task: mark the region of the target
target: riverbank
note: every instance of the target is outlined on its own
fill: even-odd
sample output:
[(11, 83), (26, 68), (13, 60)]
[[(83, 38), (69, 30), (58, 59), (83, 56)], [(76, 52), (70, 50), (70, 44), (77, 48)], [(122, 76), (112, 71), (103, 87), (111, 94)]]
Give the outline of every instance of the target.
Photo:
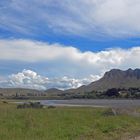
[(78, 107), (57, 107), (53, 108), (35, 109), (16, 109), (17, 104), (5, 103), (0, 102), (0, 136), (1, 140), (39, 140), (83, 140), (115, 140), (115, 139), (119, 140), (123, 140), (127, 137), (132, 137), (136, 135), (140, 132), (140, 118), (138, 117), (126, 115), (113, 115), (108, 108)]

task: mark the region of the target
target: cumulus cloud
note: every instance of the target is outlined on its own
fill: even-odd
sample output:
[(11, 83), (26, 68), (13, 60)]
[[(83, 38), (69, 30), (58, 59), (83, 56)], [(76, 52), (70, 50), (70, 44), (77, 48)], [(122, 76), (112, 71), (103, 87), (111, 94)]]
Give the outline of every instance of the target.
[[(83, 52), (71, 46), (64, 46), (60, 44), (50, 44), (45, 42), (41, 42), (30, 40), (21, 40), (23, 39), (18, 40), (14, 39), (15, 40), (9, 40), (3, 39), (5, 40), (0, 40), (0, 62), (7, 62), (12, 61), (21, 63), (28, 64), (33, 68), (36, 64), (41, 68), (42, 62), (44, 68), (46, 65), (46, 69), (42, 72), (48, 74), (49, 77), (45, 76), (41, 76), (32, 70), (24, 70), (15, 74), (9, 76), (8, 80), (1, 76), (0, 79), (0, 83), (1, 87), (22, 87), (40, 89), (46, 89), (54, 87), (61, 89), (76, 88), (84, 84), (87, 84), (98, 79), (102, 76), (104, 72), (113, 68), (127, 69), (130, 68), (139, 68), (140, 66), (140, 51), (140, 47), (133, 47), (129, 49), (113, 48), (108, 49), (103, 51), (96, 52), (88, 51)], [(47, 69), (53, 73), (53, 76), (51, 76), (47, 73)]]
[(0, 28), (12, 32), (17, 32), (23, 34), (33, 34), (37, 33), (42, 34), (46, 34), (52, 32), (56, 33), (69, 34), (73, 34), (81, 36), (91, 37), (91, 35), (94, 35), (94, 38), (100, 36), (100, 37), (108, 35), (114, 37), (134, 37), (132, 36), (140, 37), (140, 19), (138, 18), (140, 14), (140, 1), (138, 0), (79, 0), (62, 0), (61, 2), (58, 0), (46, 0), (42, 1), (30, 0), (31, 1), (25, 0), (20, 1), (18, 0), (0, 0)]
[(90, 83), (100, 78), (99, 76), (95, 76), (91, 75), (88, 77), (81, 79), (70, 78), (65, 76), (61, 78), (50, 78), (43, 76), (42, 76), (31, 70), (25, 70), (25, 69), (21, 72), (19, 72), (15, 74), (10, 75), (9, 78), (1, 81), (0, 82), (1, 87), (10, 87), (14, 88), (18, 87), (23, 88), (29, 88), (34, 89), (45, 90), (51, 88), (57, 88), (62, 90), (67, 89), (80, 87), (81, 85), (85, 85)]
[(59, 77), (60, 72), (62, 75), (60, 76), (64, 75), (72, 77), (83, 77), (81, 78), (91, 75), (99, 75), (104, 72), (113, 68), (122, 68), (120, 69), (135, 68), (140, 67), (140, 61), (138, 61), (140, 58), (140, 47), (133, 47), (129, 49), (113, 48), (108, 49), (103, 51), (96, 52), (88, 51), (82, 52), (76, 48), (71, 46), (64, 46), (60, 44), (50, 44), (45, 42), (41, 42), (29, 40), (8, 40), (4, 39), (6, 40), (0, 40), (0, 61), (14, 61), (23, 63), (28, 63), (31, 65), (29, 66), (38, 64), (40, 68), (42, 62), (44, 68), (46, 65), (46, 70), (48, 69)]
[(35, 89), (44, 89), (46, 88), (42, 85), (46, 83), (47, 83), (48, 79), (49, 78), (42, 77), (35, 72), (30, 70), (23, 70), (23, 71), (16, 74), (13, 74), (9, 76), (9, 80), (8, 81), (9, 85), (11, 85), (11, 87), (23, 87)]
[(104, 63), (105, 64), (120, 64), (124, 58), (125, 59), (132, 56), (130, 55), (133, 55), (133, 53), (137, 52), (136, 56), (140, 54), (139, 53), (140, 47), (136, 47), (126, 50), (124, 50), (120, 48), (109, 49), (104, 51), (97, 52), (85, 51), (87, 52), (82, 52), (76, 48), (75, 48), (71, 46), (65, 46), (58, 44), (50, 44), (43, 42), (34, 41), (28, 40), (21, 40), (23, 39), (16, 40), (12, 40), (2, 39), (4, 40), (0, 40), (0, 50), (1, 48), (0, 55), (0, 60), (15, 60), (28, 62), (32, 62), (33, 63), (48, 60), (53, 60), (64, 59), (69, 61), (80, 62), (86, 62), (86, 64), (92, 64), (99, 65)]

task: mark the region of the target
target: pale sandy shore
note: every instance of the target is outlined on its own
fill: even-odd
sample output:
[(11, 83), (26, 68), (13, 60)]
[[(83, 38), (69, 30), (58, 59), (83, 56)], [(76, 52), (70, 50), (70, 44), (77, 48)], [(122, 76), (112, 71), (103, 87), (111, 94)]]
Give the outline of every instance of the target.
[(140, 140), (140, 135), (139, 137), (135, 137), (128, 140)]

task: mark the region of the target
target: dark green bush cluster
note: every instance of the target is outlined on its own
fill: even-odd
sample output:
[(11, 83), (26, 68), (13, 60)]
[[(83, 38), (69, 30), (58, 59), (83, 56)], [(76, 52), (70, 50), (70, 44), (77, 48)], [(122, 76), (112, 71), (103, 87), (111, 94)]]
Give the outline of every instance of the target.
[(51, 105), (47, 107), (49, 108), (47, 109), (56, 108), (55, 106)]
[(17, 109), (21, 109), (22, 107), (22, 109), (27, 108), (43, 108), (43, 105), (39, 103), (41, 102), (28, 102), (30, 103), (26, 103), (17, 105)]
[(108, 116), (106, 117), (111, 116), (116, 116), (117, 115), (115, 110), (111, 108), (106, 110), (105, 110), (102, 115), (104, 116)]
[(112, 98), (110, 99), (119, 98), (125, 98), (136, 99), (140, 99), (140, 88), (127, 88), (129, 89), (121, 88), (112, 88), (110, 89), (109, 89), (105, 91), (94, 91), (82, 93), (75, 93), (73, 94), (69, 93), (65, 93), (60, 95), (59, 94), (60, 98), (69, 99), (75, 99), (73, 98), (80, 99), (106, 99), (110, 98), (108, 99)]
[(3, 101), (4, 104), (8, 104), (8, 102), (7, 101)]

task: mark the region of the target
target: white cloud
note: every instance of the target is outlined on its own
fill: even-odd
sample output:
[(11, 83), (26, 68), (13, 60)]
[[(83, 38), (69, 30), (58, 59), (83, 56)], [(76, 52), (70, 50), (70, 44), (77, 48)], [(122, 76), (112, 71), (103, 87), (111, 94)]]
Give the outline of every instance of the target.
[[(89, 75), (98, 75), (108, 70), (113, 68), (117, 68), (126, 69), (130, 67), (133, 68), (140, 67), (140, 61), (138, 61), (140, 58), (140, 47), (133, 47), (129, 49), (114, 48), (105, 50), (104, 51), (94, 52), (88, 51), (82, 52), (79, 50), (71, 46), (64, 46), (60, 44), (49, 44), (47, 43), (28, 40), (23, 40), (19, 39), (21, 40), (0, 40), (0, 61), (15, 61), (33, 64), (39, 63), (37, 64), (44, 63), (45, 66), (46, 64), (46, 71), (48, 66), (51, 72), (52, 71), (57, 74), (60, 73), (67, 76), (73, 77), (85, 77)], [(31, 75), (34, 76), (36, 75)]]
[(38, 64), (38, 67), (41, 67), (41, 62), (45, 68), (46, 64), (46, 69), (42, 72), (47, 74), (47, 69), (53, 73), (53, 77), (48, 74), (49, 78), (45, 76), (41, 76), (34, 72), (30, 70), (24, 70), (16, 74), (11, 75), (8, 81), (1, 82), (1, 86), (5, 84), (9, 86), (36, 88), (43, 89), (47, 88), (56, 87), (61, 89), (70, 88), (75, 88), (81, 86), (82, 84), (86, 84), (91, 82), (99, 78), (104, 72), (113, 68), (125, 69), (132, 68), (139, 68), (140, 66), (140, 51), (140, 47), (133, 47), (129, 49), (113, 48), (102, 51), (96, 52), (87, 51), (83, 52), (73, 47), (65, 46), (58, 44), (49, 44), (47, 43), (28, 40), (0, 40), (0, 62), (8, 61), (6, 62), (13, 61), (17, 61), (22, 64), (22, 62), (32, 65)]
[(49, 78), (42, 77), (35, 72), (30, 70), (23, 70), (23, 71), (16, 74), (14, 74), (10, 75), (8, 80), (7, 83), (9, 83), (9, 86), (14, 87), (20, 87), (38, 89), (44, 89), (46, 88), (42, 85), (46, 83), (47, 83), (48, 79)]
[(17, 40), (9, 40), (3, 39), (5, 40), (0, 40), (0, 50), (1, 48), (0, 55), (0, 60), (15, 60), (29, 62), (33, 62), (33, 63), (37, 62), (50, 60), (51, 61), (53, 60), (64, 59), (68, 61), (79, 62), (86, 62), (86, 64), (90, 65), (92, 64), (99, 65), (103, 63), (113, 64), (120, 64), (123, 59), (124, 59), (136, 51), (139, 52), (140, 47), (133, 48), (128, 50), (124, 50), (119, 48), (104, 50), (106, 51), (94, 52), (89, 51), (83, 52), (82, 52), (76, 48), (69, 46), (65, 46), (58, 44), (50, 44), (42, 42), (33, 41), (29, 40), (21, 40), (23, 39)]
[(138, 0), (79, 0), (61, 0), (61, 2), (58, 0), (46, 0), (42, 1), (30, 0), (30, 2), (27, 0), (18, 1), (20, 0), (6, 0), (4, 1), (0, 1), (0, 28), (14, 32), (18, 32), (24, 34), (46, 34), (52, 31), (56, 33), (69, 34), (75, 34), (81, 36), (85, 36), (94, 38), (100, 36), (100, 37), (108, 35), (114, 37), (140, 37), (140, 19), (138, 18), (140, 14), (140, 1)]
[(15, 87), (26, 88), (37, 89), (41, 90), (45, 90), (51, 88), (56, 88), (64, 90), (64, 89), (75, 88), (80, 87), (80, 86), (85, 84), (85, 85), (90, 83), (100, 78), (99, 76), (92, 76), (92, 75), (86, 78), (80, 79), (70, 78), (65, 76), (61, 78), (50, 78), (42, 76), (33, 71), (29, 70), (24, 70), (21, 72), (16, 73), (18, 74), (14, 74), (10, 75), (8, 79), (0, 82), (1, 83), (1, 87), (10, 87), (17, 88)]
[(53, 45), (46, 43), (41, 42), (26, 40), (0, 40), (0, 48), (1, 50), (0, 55), (1, 53), (0, 59), (9, 60), (16, 60), (30, 62), (34, 62), (46, 60), (51, 60), (59, 58), (63, 58), (66, 54), (67, 58), (71, 57), (71, 54), (68, 52), (72, 52), (74, 58), (75, 57), (80, 57), (80, 54), (79, 56), (76, 54), (80, 53), (77, 49), (73, 47), (69, 47), (65, 48), (64, 46), (57, 44), (51, 44)]

